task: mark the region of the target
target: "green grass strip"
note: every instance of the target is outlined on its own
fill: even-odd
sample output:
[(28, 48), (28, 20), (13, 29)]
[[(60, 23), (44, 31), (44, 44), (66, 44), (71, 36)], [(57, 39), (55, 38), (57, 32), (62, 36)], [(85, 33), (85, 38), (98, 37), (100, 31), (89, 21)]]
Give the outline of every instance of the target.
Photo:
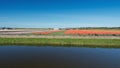
[(120, 48), (120, 39), (77, 39), (63, 38), (0, 38), (0, 45), (30, 45), (35, 46), (33, 45), (41, 46), (42, 44), (42, 46), (46, 45), (59, 46), (75, 46), (80, 47), (78, 46), (83, 47), (98, 47), (113, 48)]

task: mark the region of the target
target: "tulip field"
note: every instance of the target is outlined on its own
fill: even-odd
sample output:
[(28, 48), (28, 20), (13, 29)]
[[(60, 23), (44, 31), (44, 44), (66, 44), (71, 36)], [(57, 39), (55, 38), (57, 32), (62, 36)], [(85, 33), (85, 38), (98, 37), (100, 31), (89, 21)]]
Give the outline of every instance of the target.
[(110, 35), (112, 35), (117, 36), (115, 35), (120, 35), (120, 31), (118, 30), (88, 30), (90, 29), (84, 30), (79, 30), (81, 29), (77, 30), (63, 30), (65, 31), (61, 30), (56, 30), (42, 31), (32, 32), (32, 34), (45, 35), (52, 35), (53, 33), (57, 35), (61, 35), (59, 34), (64, 35), (107, 35), (105, 36)]
[(120, 35), (120, 31), (118, 30), (66, 30), (64, 33), (64, 34), (69, 35)]
[(118, 29), (111, 29), (113, 30), (109, 29), (76, 29), (62, 30), (32, 30), (28, 29), (30, 30), (2, 30), (0, 31), (0, 35), (37, 35), (35, 36), (42, 35), (46, 35), (61, 36), (72, 36), (70, 35), (75, 36), (77, 35), (78, 36), (86, 35), (87, 36), (120, 36), (120, 30)]

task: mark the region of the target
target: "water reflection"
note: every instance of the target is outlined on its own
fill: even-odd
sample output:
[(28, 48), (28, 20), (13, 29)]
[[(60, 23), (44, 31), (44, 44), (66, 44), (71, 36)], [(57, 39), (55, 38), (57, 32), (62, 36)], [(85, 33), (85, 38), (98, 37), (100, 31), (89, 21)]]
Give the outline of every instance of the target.
[(120, 68), (120, 49), (114, 49), (98, 48), (88, 48), (78, 47), (80, 48), (74, 47), (49, 47), (47, 46), (43, 47), (25, 46), (0, 46), (0, 68)]

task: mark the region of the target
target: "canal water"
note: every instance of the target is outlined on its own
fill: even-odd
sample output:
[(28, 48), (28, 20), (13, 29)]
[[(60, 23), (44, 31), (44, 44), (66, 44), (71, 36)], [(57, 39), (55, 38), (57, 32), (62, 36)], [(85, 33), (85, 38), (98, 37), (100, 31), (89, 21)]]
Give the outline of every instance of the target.
[(44, 46), (39, 46), (41, 47), (33, 46), (0, 46), (0, 68), (120, 68), (120, 49), (106, 48), (93, 48), (77, 47), (60, 47)]

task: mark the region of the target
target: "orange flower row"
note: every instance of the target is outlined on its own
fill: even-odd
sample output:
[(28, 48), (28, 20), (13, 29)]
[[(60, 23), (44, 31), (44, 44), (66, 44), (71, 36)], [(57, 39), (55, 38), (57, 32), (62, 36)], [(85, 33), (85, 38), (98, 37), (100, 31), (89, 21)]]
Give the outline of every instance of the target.
[(115, 34), (116, 35), (120, 35), (120, 31), (107, 30), (67, 30), (67, 32), (66, 30), (64, 34), (74, 34), (72, 35), (77, 34), (75, 35), (84, 34), (91, 34), (92, 36), (92, 34), (105, 35), (110, 35)]

